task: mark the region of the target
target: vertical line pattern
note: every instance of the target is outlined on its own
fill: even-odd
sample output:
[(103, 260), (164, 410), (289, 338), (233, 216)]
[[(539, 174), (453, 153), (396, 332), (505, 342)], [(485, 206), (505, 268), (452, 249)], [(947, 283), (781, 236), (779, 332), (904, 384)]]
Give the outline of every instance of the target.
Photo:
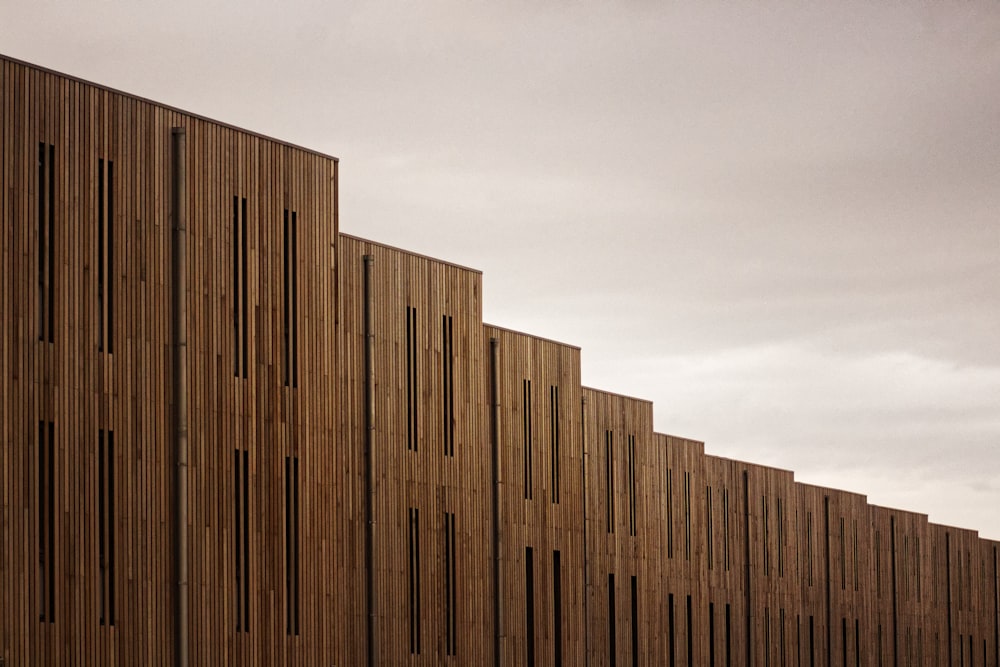
[(527, 379), (522, 379), (522, 425), (524, 460), (523, 464), (524, 470), (524, 499), (531, 500), (533, 496), (532, 487), (532, 430), (531, 409), (532, 405), (531, 394), (531, 381)]
[(628, 465), (629, 487), (629, 506), (630, 528), (630, 536), (637, 536), (636, 498), (635, 481), (635, 436), (630, 434), (627, 439), (628, 447)]
[(691, 517), (691, 473), (688, 471), (684, 471), (684, 492), (685, 496), (684, 500), (685, 510), (685, 559), (690, 561), (691, 555), (691, 527), (692, 522)]
[(632, 575), (630, 580), (631, 596), (631, 647), (632, 663), (633, 667), (638, 667), (639, 663), (639, 634), (638, 601), (637, 579), (636, 575)]
[(115, 506), (115, 477), (114, 432), (110, 430), (107, 433), (107, 496), (108, 516), (107, 539), (108, 567), (108, 623), (111, 627), (116, 625), (115, 596), (115, 569), (116, 561), (115, 528), (116, 517)]
[(607, 533), (614, 533), (614, 485), (613, 462), (613, 434), (611, 430), (606, 430), (605, 435), (606, 470), (607, 510)]
[(290, 635), (298, 636), (300, 628), (299, 623), (299, 510), (298, 483), (298, 456), (285, 456), (286, 478), (286, 614), (286, 632)]
[(608, 643), (609, 647), (609, 663), (610, 667), (615, 667), (616, 663), (616, 619), (615, 588), (614, 573), (608, 573), (608, 623), (609, 639)]
[(562, 667), (563, 663), (562, 656), (562, 607), (561, 584), (561, 555), (559, 550), (554, 550), (553, 555), (553, 628), (554, 667)]
[(560, 440), (559, 397), (559, 387), (554, 385), (550, 387), (550, 418), (551, 422), (552, 492), (552, 502), (558, 505), (560, 497), (560, 482), (559, 478), (560, 468), (560, 456), (559, 452)]
[(241, 198), (240, 231), (240, 239), (241, 243), (240, 252), (241, 265), (240, 269), (241, 275), (240, 282), (242, 311), (240, 340), (241, 344), (242, 378), (248, 379), (248, 330), (249, 312), (248, 305), (249, 301), (247, 288), (248, 280), (248, 247), (247, 224), (247, 198)]
[(418, 395), (417, 372), (417, 311), (416, 307), (406, 306), (407, 385), (407, 437), (408, 449), (415, 452), (418, 450), (418, 441), (417, 418), (419, 404)]
[(107, 587), (106, 526), (107, 522), (105, 500), (106, 489), (105, 476), (105, 431), (101, 428), (98, 435), (98, 542), (100, 593), (100, 609), (99, 622), (102, 626), (106, 624), (107, 604), (106, 595)]
[(97, 201), (98, 205), (97, 226), (97, 299), (98, 309), (97, 317), (98, 351), (105, 351), (105, 279), (104, 272), (105, 250), (105, 202), (106, 198), (105, 179), (105, 162), (102, 157), (98, 162), (98, 182)]
[(449, 315), (442, 315), (442, 391), (444, 451), (445, 456), (454, 456), (454, 412), (453, 379), (453, 318)]
[(534, 597), (534, 575), (533, 552), (532, 547), (525, 547), (525, 631), (526, 659), (528, 667), (534, 667), (535, 663), (535, 620)]
[(242, 611), (243, 607), (242, 598), (242, 564), (241, 560), (242, 542), (242, 518), (241, 511), (242, 507), (241, 496), (241, 462), (240, 449), (235, 449), (234, 454), (234, 495), (234, 547), (235, 569), (235, 608), (236, 632), (242, 632)]
[[(232, 286), (233, 312), (233, 354), (234, 376), (242, 378), (241, 359), (242, 333), (241, 318), (242, 314), (240, 269), (241, 263), (241, 227), (239, 197), (234, 195), (232, 214), (232, 270), (233, 282)], [(236, 625), (239, 629), (239, 620)]]
[(107, 353), (111, 355), (114, 351), (114, 291), (115, 280), (114, 257), (114, 162), (108, 159), (107, 164), (106, 199), (107, 259), (106, 278), (104, 283), (106, 294), (106, 327), (105, 332)]
[(291, 344), (290, 335), (290, 314), (291, 310), (290, 303), (291, 298), (290, 279), (290, 213), (288, 209), (284, 209), (283, 226), (283, 323), (282, 350), (283, 360), (282, 369), (284, 386), (290, 386), (291, 375), (290, 371), (291, 357), (290, 348)]
[(291, 265), (290, 269), (291, 279), (291, 364), (291, 387), (298, 388), (298, 374), (297, 370), (298, 350), (297, 341), (298, 343), (297, 286), (298, 263), (297, 258), (297, 212), (291, 211)]
[(668, 467), (666, 477), (666, 516), (667, 558), (673, 558), (673, 496), (672, 473), (672, 469)]
[(713, 571), (713, 524), (712, 501), (712, 489), (711, 485), (706, 485), (706, 544), (707, 548), (706, 552), (708, 569)]
[(420, 627), (421, 614), (420, 609), (420, 577), (419, 554), (419, 517), (417, 508), (409, 507), (408, 512), (408, 542), (409, 608), (410, 632), (410, 653), (419, 655), (421, 651), (420, 638), (421, 634)]

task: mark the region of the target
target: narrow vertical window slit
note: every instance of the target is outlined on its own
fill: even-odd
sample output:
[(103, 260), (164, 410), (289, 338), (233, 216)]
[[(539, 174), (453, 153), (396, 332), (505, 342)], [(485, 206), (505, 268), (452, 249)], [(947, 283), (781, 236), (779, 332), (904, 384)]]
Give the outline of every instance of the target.
[(666, 479), (666, 500), (667, 544), (667, 558), (673, 558), (673, 500), (672, 477), (672, 469), (668, 468)]
[(409, 557), (408, 561), (409, 577), (410, 653), (418, 655), (421, 653), (421, 641), (420, 622), (421, 618), (420, 605), (420, 576), (419, 553), (419, 518), (418, 509), (410, 507), (408, 511), (408, 545)]
[(407, 306), (406, 310), (407, 382), (407, 417), (408, 449), (415, 452), (418, 448), (417, 413), (419, 403), (418, 398), (419, 394), (417, 383), (417, 353), (416, 322), (417, 312), (415, 307)]
[(98, 159), (98, 188), (97, 201), (98, 205), (97, 228), (97, 302), (98, 306), (97, 327), (98, 351), (105, 350), (105, 269), (105, 202), (106, 198), (105, 181), (105, 159)]
[(638, 667), (639, 663), (639, 629), (638, 604), (637, 577), (633, 574), (630, 579), (631, 595), (631, 645), (632, 663), (633, 667)]
[(635, 435), (628, 435), (628, 467), (629, 489), (629, 504), (630, 536), (637, 536), (636, 498), (635, 481)]
[(522, 425), (524, 460), (523, 464), (524, 470), (524, 499), (532, 500), (532, 435), (531, 412), (531, 381), (525, 378), (522, 382)]
[(247, 198), (241, 198), (240, 225), (240, 302), (242, 307), (240, 325), (241, 323), (240, 340), (241, 370), (243, 379), (248, 378), (248, 290), (247, 286), (248, 280), (248, 247), (247, 224)]
[(526, 589), (525, 600), (526, 604), (525, 627), (526, 658), (528, 667), (534, 667), (535, 663), (535, 640), (534, 597), (534, 575), (533, 552), (532, 547), (526, 547), (525, 552), (525, 581)]
[(453, 388), (454, 384), (453, 371), (453, 316), (443, 315), (442, 320), (442, 356), (443, 418), (444, 452), (446, 456), (454, 456), (454, 401)]
[(286, 631), (288, 635), (299, 636), (299, 533), (298, 456), (285, 456), (285, 497), (286, 513), (285, 519), (286, 541)]
[(606, 430), (605, 444), (606, 464), (606, 496), (607, 518), (607, 533), (614, 533), (614, 486), (613, 463), (613, 436), (612, 431)]
[(562, 667), (563, 663), (562, 656), (562, 607), (561, 584), (561, 562), (560, 551), (556, 550), (553, 553), (553, 631), (554, 653), (554, 663), (555, 667)]
[(709, 570), (713, 570), (713, 526), (712, 503), (712, 490), (710, 485), (706, 485), (706, 526), (707, 564)]
[(608, 642), (609, 654), (609, 663), (610, 667), (615, 667), (617, 654), (616, 645), (616, 619), (615, 588), (614, 573), (608, 573), (608, 624), (609, 638)]
[(684, 473), (685, 514), (685, 559), (690, 561), (691, 553), (691, 525), (692, 521), (691, 512), (691, 477), (690, 472), (686, 471)]
[(558, 505), (560, 497), (560, 451), (559, 453), (560, 441), (559, 402), (559, 391), (558, 386), (550, 386), (550, 404), (551, 438), (552, 478), (551, 482), (552, 486), (552, 502)]

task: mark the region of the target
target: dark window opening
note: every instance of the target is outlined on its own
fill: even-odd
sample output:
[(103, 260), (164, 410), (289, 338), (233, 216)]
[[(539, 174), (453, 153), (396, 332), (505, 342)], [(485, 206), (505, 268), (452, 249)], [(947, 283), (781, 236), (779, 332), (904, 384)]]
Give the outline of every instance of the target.
[(407, 435), (408, 449), (414, 452), (418, 451), (418, 425), (419, 391), (417, 371), (418, 365), (417, 330), (417, 311), (415, 307), (407, 306), (406, 310), (407, 362)]
[(807, 579), (809, 587), (813, 585), (813, 536), (812, 513), (807, 511), (807, 521), (806, 528), (807, 534), (806, 538), (807, 560)]
[(421, 654), (421, 622), (420, 599), (420, 558), (419, 535), (419, 518), (418, 509), (410, 507), (408, 511), (408, 547), (409, 557), (408, 561), (409, 577), (410, 653), (415, 654)]
[(553, 610), (554, 652), (554, 663), (555, 667), (562, 667), (562, 615), (561, 592), (561, 560), (560, 551), (557, 550), (553, 552), (553, 586), (554, 606)]
[(247, 200), (234, 195), (233, 200), (232, 263), (233, 280), (234, 376), (245, 379), (248, 377), (247, 364), (248, 347), (247, 334), (248, 329), (247, 260), (248, 245), (247, 236)]
[(728, 489), (724, 488), (723, 491), (723, 507), (724, 529), (724, 554), (725, 570), (730, 571), (730, 540), (729, 507), (729, 502)]
[(846, 548), (845, 539), (844, 518), (840, 516), (839, 523), (840, 553), (840, 564), (841, 586), (842, 590), (846, 590)]
[(842, 636), (841, 640), (842, 656), (842, 661), (843, 667), (847, 667), (848, 659), (847, 626), (847, 619), (842, 617)]
[(559, 454), (560, 442), (559, 403), (559, 387), (552, 385), (550, 389), (551, 448), (552, 466), (552, 502), (558, 505), (560, 498), (560, 481), (559, 477), (560, 469), (560, 458)]
[(535, 661), (535, 655), (534, 578), (533, 551), (532, 547), (526, 547), (525, 552), (526, 610), (525, 621), (526, 625), (525, 630), (526, 656), (528, 667), (534, 667)]
[(442, 392), (443, 418), (444, 452), (446, 456), (454, 456), (454, 387), (453, 364), (453, 316), (443, 315), (442, 320)]
[(38, 439), (38, 530), (40, 593), (40, 622), (55, 623), (55, 560), (54, 529), (55, 517), (54, 504), (55, 500), (54, 481), (54, 422), (40, 421)]
[(675, 631), (674, 595), (671, 592), (668, 596), (668, 662), (670, 667), (675, 667), (676, 640)]
[(875, 577), (877, 598), (881, 599), (882, 588), (881, 583), (881, 556), (880, 535), (880, 531), (876, 531), (874, 536), (875, 544), (874, 554), (875, 564)]
[(762, 522), (763, 538), (762, 543), (764, 574), (766, 576), (770, 576), (769, 542), (768, 527), (768, 506), (766, 496), (762, 496)]
[(299, 616), (299, 583), (300, 579), (299, 546), (299, 501), (298, 456), (285, 456), (285, 499), (286, 593), (287, 607), (286, 630), (289, 635), (298, 636), (300, 631)]
[(712, 490), (710, 485), (706, 485), (706, 508), (707, 512), (706, 525), (706, 542), (707, 548), (706, 552), (708, 569), (713, 571), (713, 524), (712, 501)]
[(614, 573), (608, 573), (608, 613), (609, 635), (609, 663), (610, 667), (615, 667), (616, 663), (616, 639), (615, 588)]
[(55, 240), (54, 235), (55, 213), (55, 146), (44, 142), (39, 144), (38, 176), (37, 189), (38, 219), (37, 237), (38, 245), (38, 315), (39, 341), (54, 343)]
[(685, 471), (684, 476), (685, 512), (685, 556), (686, 560), (690, 560), (691, 554), (691, 499), (691, 476), (690, 472)]
[(606, 486), (607, 496), (606, 500), (607, 514), (607, 533), (614, 533), (614, 486), (613, 463), (613, 434), (611, 430), (606, 430), (605, 437), (606, 471)]
[(523, 464), (524, 484), (524, 498), (529, 500), (533, 498), (532, 489), (532, 418), (531, 381), (525, 378), (522, 382), (522, 425), (524, 460)]
[(97, 258), (97, 292), (98, 314), (97, 324), (98, 350), (113, 354), (113, 335), (114, 231), (113, 224), (114, 206), (113, 193), (114, 169), (112, 160), (98, 159), (98, 173)]
[[(858, 534), (857, 519), (852, 519), (853, 539), (853, 543), (852, 552), (853, 556), (852, 561), (852, 567), (854, 591), (859, 591), (859, 578), (858, 555)], [(919, 578), (918, 580), (918, 591), (919, 589)]]
[(784, 529), (783, 525), (784, 521), (782, 503), (780, 497), (777, 500), (777, 549), (778, 571), (779, 577), (783, 577), (784, 571), (784, 559), (783, 555), (784, 549)]
[(688, 663), (689, 667), (693, 667), (694, 663), (693, 650), (693, 636), (694, 638), (693, 625), (692, 596), (687, 594), (686, 603), (686, 615), (687, 637), (687, 649)]
[(114, 537), (115, 515), (114, 490), (114, 431), (100, 429), (98, 443), (98, 527), (100, 586), (100, 614), (99, 621), (101, 625), (115, 626), (115, 575), (115, 544)]
[(672, 469), (668, 469), (666, 480), (666, 492), (667, 548), (667, 554), (668, 558), (673, 558), (673, 508)]
[(297, 212), (285, 208), (284, 213), (284, 332), (283, 340), (284, 346), (284, 385), (293, 388), (297, 387), (297, 255)]
[(628, 455), (629, 506), (630, 535), (633, 536), (637, 535), (636, 502), (635, 479), (635, 439), (634, 435), (628, 435), (627, 439)]

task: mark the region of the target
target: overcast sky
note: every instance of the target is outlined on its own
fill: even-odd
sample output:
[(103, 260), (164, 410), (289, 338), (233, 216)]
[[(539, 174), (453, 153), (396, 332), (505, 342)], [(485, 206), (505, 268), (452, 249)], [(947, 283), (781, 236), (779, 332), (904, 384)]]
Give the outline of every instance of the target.
[(929, 514), (932, 521), (1000, 534), (1000, 2), (540, 2), (207, 2), (0, 0), (0, 52), (338, 156), (341, 160), (341, 230), (483, 270), (486, 321), (582, 346), (584, 384), (654, 400), (656, 430), (705, 440), (707, 452), (794, 470), (798, 480), (865, 493), (871, 502)]

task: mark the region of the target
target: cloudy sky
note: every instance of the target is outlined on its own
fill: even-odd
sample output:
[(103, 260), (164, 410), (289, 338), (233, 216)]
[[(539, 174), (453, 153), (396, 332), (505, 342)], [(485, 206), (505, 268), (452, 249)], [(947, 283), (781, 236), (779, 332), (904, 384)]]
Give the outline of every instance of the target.
[(1000, 2), (589, 2), (366, 1), (210, 2), (0, 0), (0, 52), (341, 157), (341, 230), (484, 270), (486, 321), (582, 346), (584, 384), (654, 400), (656, 430), (703, 439), (711, 453), (792, 469), (802, 481), (867, 493), (871, 502), (927, 513), (932, 521), (977, 529), (987, 538), (1000, 536)]

